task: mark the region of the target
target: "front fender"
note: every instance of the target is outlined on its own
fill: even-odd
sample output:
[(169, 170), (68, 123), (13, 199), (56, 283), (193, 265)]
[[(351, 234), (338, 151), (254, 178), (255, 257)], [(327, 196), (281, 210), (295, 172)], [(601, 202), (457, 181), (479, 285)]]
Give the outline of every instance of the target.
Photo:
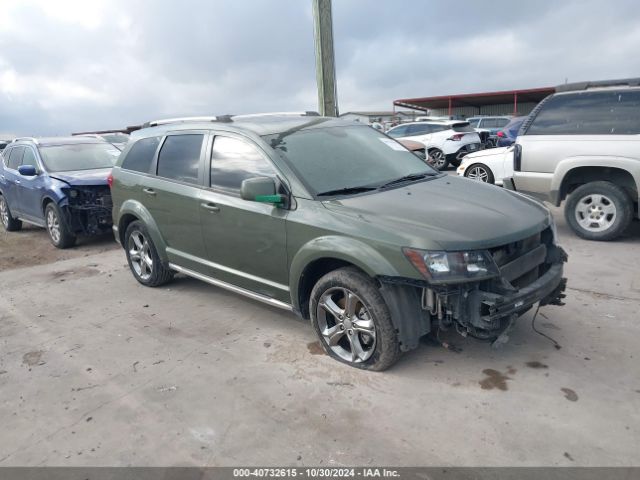
[(130, 199), (122, 203), (118, 212), (118, 234), (124, 248), (124, 237), (125, 232), (123, 228), (124, 223), (123, 220), (128, 216), (133, 216), (144, 223), (155, 246), (158, 254), (163, 263), (168, 263), (168, 259), (166, 251), (166, 244), (155, 221), (149, 211), (140, 202)]
[(290, 288), (293, 305), (296, 310), (300, 310), (299, 299), (299, 287), (305, 268), (313, 262), (323, 258), (341, 260), (353, 264), (373, 278), (380, 275), (399, 276), (398, 272), (386, 258), (368, 244), (352, 238), (332, 235), (316, 238), (303, 245), (298, 251), (291, 262), (290, 273)]
[(639, 163), (637, 159), (615, 156), (576, 156), (564, 159), (559, 162), (556, 167), (551, 184), (550, 195), (550, 199), (554, 205), (559, 206), (561, 201), (560, 194), (562, 184), (565, 178), (570, 171), (576, 168), (583, 167), (592, 167), (615, 168), (627, 171), (633, 178), (640, 194), (640, 170), (638, 167)]

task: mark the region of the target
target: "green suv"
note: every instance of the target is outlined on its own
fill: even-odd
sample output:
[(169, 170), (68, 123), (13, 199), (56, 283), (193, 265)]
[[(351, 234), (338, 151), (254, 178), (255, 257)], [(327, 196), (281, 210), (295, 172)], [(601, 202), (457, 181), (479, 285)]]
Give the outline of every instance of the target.
[(393, 139), (367, 126), (309, 113), (212, 117), (152, 122), (133, 134), (111, 175), (115, 237), (123, 246), (133, 275), (143, 285), (155, 287), (170, 281), (176, 271), (309, 318), (326, 352), (335, 359), (361, 369), (382, 370), (392, 365), (402, 352), (415, 348), (423, 335), (453, 327), (461, 334), (502, 343), (517, 317), (535, 305), (560, 304), (566, 282), (562, 275), (566, 254), (555, 242), (555, 227), (549, 211), (538, 202), (520, 194), (437, 172)]

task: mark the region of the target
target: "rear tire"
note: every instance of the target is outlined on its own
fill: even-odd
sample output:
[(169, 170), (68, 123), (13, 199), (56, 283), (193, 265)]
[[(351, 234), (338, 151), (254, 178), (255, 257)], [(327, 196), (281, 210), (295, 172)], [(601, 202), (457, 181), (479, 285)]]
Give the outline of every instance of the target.
[(397, 334), (391, 320), (391, 316), (377, 285), (371, 278), (356, 268), (348, 267), (332, 271), (322, 277), (311, 290), (310, 309), (311, 322), (322, 346), (326, 353), (333, 358), (352, 367), (368, 370), (381, 371), (390, 367), (399, 359), (401, 352)]
[(565, 206), (565, 218), (572, 230), (580, 237), (588, 240), (601, 241), (613, 240), (621, 235), (629, 226), (633, 218), (634, 209), (632, 200), (624, 189), (613, 183), (604, 181), (597, 181), (588, 183), (579, 187), (570, 194)]
[(486, 183), (495, 184), (495, 179), (493, 174), (490, 168), (484, 164), (480, 163), (476, 163), (469, 166), (465, 171), (464, 176), (468, 178)]
[(139, 283), (149, 287), (157, 287), (165, 284), (172, 280), (174, 272), (163, 264), (159, 256), (156, 248), (146, 227), (142, 221), (134, 221), (127, 227), (124, 238), (124, 246), (128, 263), (133, 275)]
[(50, 240), (55, 247), (61, 249), (65, 249), (74, 246), (76, 242), (76, 237), (70, 230), (60, 208), (55, 203), (51, 202), (45, 207), (45, 221)]
[(438, 149), (432, 149), (428, 151), (430, 158), (432, 158), (434, 162), (433, 167), (440, 171), (446, 170), (449, 165), (449, 162), (444, 152)]
[(7, 232), (12, 232), (21, 230), (22, 226), (22, 222), (19, 220), (12, 217), (8, 204), (4, 196), (0, 194), (0, 221)]

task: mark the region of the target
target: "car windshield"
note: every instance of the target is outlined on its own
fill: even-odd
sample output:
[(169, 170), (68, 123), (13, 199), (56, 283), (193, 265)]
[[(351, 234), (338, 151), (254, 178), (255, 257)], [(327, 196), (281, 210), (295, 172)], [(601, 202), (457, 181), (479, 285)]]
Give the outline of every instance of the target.
[(469, 122), (472, 127), (477, 127), (479, 123), (480, 119), (469, 119)]
[(40, 147), (40, 152), (45, 168), (49, 172), (58, 172), (109, 168), (113, 167), (118, 157), (121, 152), (111, 144), (103, 143), (88, 144), (83, 143), (75, 144)]
[[(438, 175), (437, 171), (433, 169), (399, 143), (374, 129), (362, 126), (340, 126), (309, 129), (265, 136), (266, 142), (279, 153), (307, 187), (315, 196), (344, 189), (344, 194), (357, 193), (356, 189), (371, 190), (403, 177), (425, 175)], [(420, 180), (412, 177), (405, 181)]]
[(127, 136), (129, 135), (121, 134), (106, 134), (101, 136), (102, 138), (108, 142), (113, 143), (124, 143), (128, 142), (129, 137)]

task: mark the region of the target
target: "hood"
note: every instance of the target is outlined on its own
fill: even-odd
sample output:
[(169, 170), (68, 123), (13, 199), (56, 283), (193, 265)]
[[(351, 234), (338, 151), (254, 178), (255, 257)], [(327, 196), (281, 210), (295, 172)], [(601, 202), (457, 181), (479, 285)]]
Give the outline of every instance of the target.
[(111, 172), (111, 168), (105, 168), (103, 169), (87, 170), (56, 172), (49, 174), (50, 177), (63, 181), (71, 185), (75, 185), (79, 186), (86, 185), (107, 185), (107, 178)]
[(494, 247), (522, 239), (532, 235), (546, 228), (550, 222), (550, 213), (541, 203), (519, 194), (491, 185), (455, 176), (444, 176), (434, 179), (415, 183), (404, 187), (348, 198), (324, 202), (326, 208), (338, 214), (349, 217), (346, 222), (363, 231), (371, 232), (378, 237), (383, 236), (389, 241), (400, 242), (405, 246), (417, 248), (449, 250), (480, 249)]
[(508, 150), (513, 148), (511, 147), (500, 147), (498, 148), (494, 148), (486, 149), (471, 153), (467, 154), (463, 159), (463, 161), (469, 161), (472, 159), (477, 159), (482, 157), (493, 156), (502, 156), (506, 154)]

